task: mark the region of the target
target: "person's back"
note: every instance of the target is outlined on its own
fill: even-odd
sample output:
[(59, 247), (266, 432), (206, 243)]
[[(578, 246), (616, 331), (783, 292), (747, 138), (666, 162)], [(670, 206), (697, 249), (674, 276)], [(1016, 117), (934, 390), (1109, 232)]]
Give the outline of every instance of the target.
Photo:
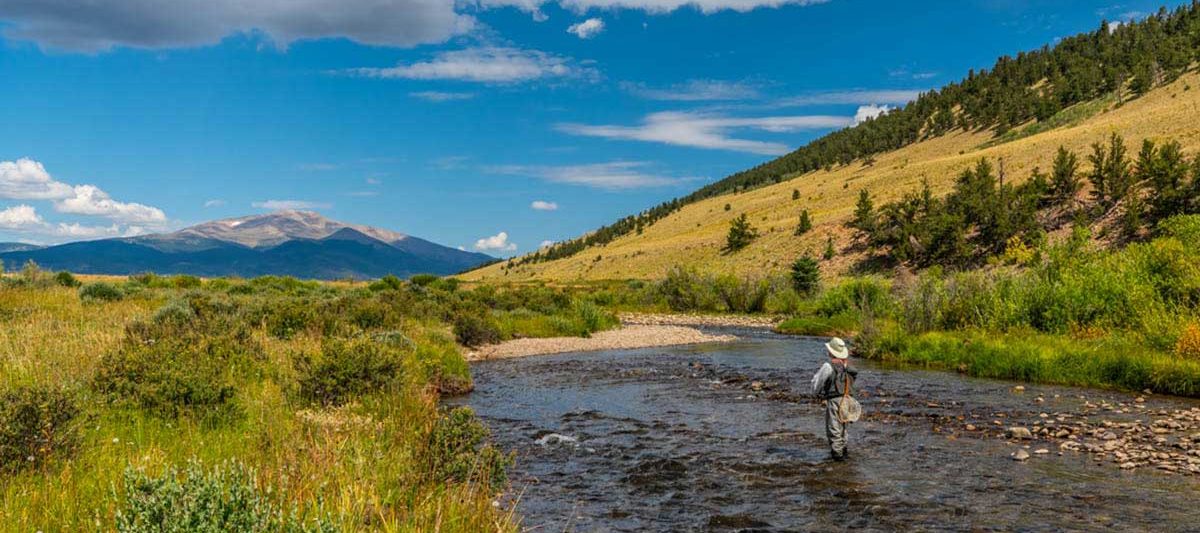
[(841, 338), (833, 338), (826, 346), (831, 358), (823, 364), (814, 376), (811, 383), (812, 393), (823, 401), (825, 412), (826, 432), (834, 460), (844, 460), (847, 456), (846, 425), (848, 421), (844, 419), (841, 411), (843, 399), (851, 393), (858, 371), (849, 367), (849, 351)]

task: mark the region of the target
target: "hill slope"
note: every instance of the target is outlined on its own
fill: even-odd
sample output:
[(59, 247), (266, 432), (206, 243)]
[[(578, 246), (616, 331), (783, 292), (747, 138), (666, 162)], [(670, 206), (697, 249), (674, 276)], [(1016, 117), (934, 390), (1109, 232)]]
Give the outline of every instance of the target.
[(452, 274), (492, 261), (490, 256), (453, 249), (414, 237), (382, 229), (341, 223), (310, 212), (285, 211), (276, 213), (208, 222), (172, 233), (71, 243), (37, 249), (16, 250), (0, 253), (0, 260), (10, 265), (20, 265), (31, 259), (45, 268), (91, 274), (130, 274), (150, 271), (162, 274), (190, 274), (204, 276), (237, 276), (284, 275), (316, 279), (375, 278), (390, 274), (405, 277), (420, 273)]
[[(1003, 143), (990, 131), (956, 131), (875, 156), (873, 165), (860, 161), (800, 175), (790, 180), (741, 193), (726, 194), (691, 203), (646, 227), (641, 235), (629, 234), (563, 259), (521, 265), (506, 271), (500, 263), (465, 274), (463, 278), (517, 281), (536, 279), (565, 281), (640, 278), (660, 278), (673, 265), (695, 265), (710, 271), (765, 274), (784, 272), (796, 256), (807, 251), (820, 255), (831, 236), (839, 255), (823, 267), (827, 273), (840, 274), (863, 256), (852, 248), (852, 235), (843, 225), (851, 217), (860, 189), (868, 189), (880, 205), (918, 188), (922, 179), (928, 179), (936, 193), (948, 192), (958, 174), (982, 158), (1003, 159), (1008, 179), (1017, 182), (1027, 179), (1034, 166), (1048, 171), (1056, 149), (1061, 145), (1078, 153), (1083, 161), (1090, 145), (1117, 131), (1135, 148), (1145, 138), (1178, 140), (1189, 155), (1200, 150), (1200, 75), (1190, 73), (1121, 106), (1103, 100), (1085, 103), (1063, 111), (1046, 123), (1066, 122), (1060, 127), (1023, 136)], [(744, 212), (762, 235), (752, 245), (734, 255), (720, 253), (731, 220)], [(802, 209), (809, 209), (815, 229), (802, 237), (792, 235)], [(793, 189), (799, 192), (800, 198), (792, 201)]]

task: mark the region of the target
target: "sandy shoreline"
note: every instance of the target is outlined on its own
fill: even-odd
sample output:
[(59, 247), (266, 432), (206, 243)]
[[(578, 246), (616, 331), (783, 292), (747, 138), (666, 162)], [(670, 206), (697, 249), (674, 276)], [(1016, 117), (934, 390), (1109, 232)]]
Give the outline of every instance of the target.
[(477, 361), (563, 353), (672, 346), (716, 342), (728, 342), (736, 340), (737, 336), (709, 334), (691, 327), (668, 325), (645, 325), (635, 324), (613, 330), (598, 332), (589, 338), (567, 337), (529, 339), (518, 339), (480, 348), (466, 354), (467, 361)]

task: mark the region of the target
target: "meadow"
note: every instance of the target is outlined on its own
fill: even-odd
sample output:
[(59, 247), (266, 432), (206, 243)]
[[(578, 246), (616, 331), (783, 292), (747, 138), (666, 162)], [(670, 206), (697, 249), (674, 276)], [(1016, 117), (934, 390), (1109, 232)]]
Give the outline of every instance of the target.
[(455, 281), (424, 276), (405, 281), (390, 277), (370, 283), (319, 283), (272, 277), (247, 280), (145, 275), (85, 280), (28, 266), (3, 278), (0, 290), (0, 529), (16, 531), (108, 530), (127, 531), (514, 531), (519, 519), (492, 502), (506, 486), (505, 471), (512, 458), (488, 444), (488, 431), (469, 410), (440, 408), (439, 397), (466, 392), (473, 387), (462, 346), (521, 336), (583, 335), (616, 325), (616, 318), (590, 301), (560, 291), (541, 287), (461, 289)]

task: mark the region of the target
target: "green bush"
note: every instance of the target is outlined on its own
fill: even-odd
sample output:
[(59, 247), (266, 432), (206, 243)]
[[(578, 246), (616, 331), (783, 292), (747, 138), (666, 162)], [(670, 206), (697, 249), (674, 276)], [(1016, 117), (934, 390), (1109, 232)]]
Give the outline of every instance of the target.
[(669, 270), (666, 276), (657, 286), (657, 291), (665, 300), (671, 310), (680, 312), (697, 311), (716, 311), (719, 305), (719, 300), (713, 288), (713, 281), (707, 276), (702, 275), (694, 269), (677, 266)]
[(239, 377), (254, 375), (257, 361), (261, 356), (249, 342), (232, 335), (212, 336), (190, 334), (185, 336), (152, 339), (146, 343), (126, 342), (117, 350), (102, 357), (92, 386), (111, 403), (139, 407), (153, 414), (167, 418), (194, 416), (206, 422), (215, 424), (238, 418), (242, 412), (236, 401), (237, 381)]
[(431, 274), (417, 274), (409, 277), (409, 282), (415, 285), (422, 286), (428, 286), (436, 282), (440, 279), (439, 276)]
[(368, 285), (368, 289), (374, 292), (377, 292), (389, 290), (402, 290), (404, 286), (404, 282), (394, 275), (389, 274), (375, 281)]
[(454, 316), (453, 329), (456, 340), (465, 347), (476, 347), (501, 342), (501, 333), (498, 326), (493, 319), (485, 314), (470, 312)]
[(893, 306), (888, 282), (879, 278), (871, 277), (850, 279), (824, 292), (818, 299), (816, 312), (823, 316), (830, 317), (849, 312), (860, 312), (866, 309), (871, 309), (877, 315), (886, 313)]
[(319, 356), (306, 355), (296, 358), (297, 381), (300, 395), (307, 402), (327, 406), (342, 405), (355, 396), (381, 390), (398, 382), (403, 374), (403, 343), (378, 342), (368, 337), (358, 337), (353, 339), (329, 339), (324, 342)]
[(75, 450), (79, 441), (79, 426), (80, 410), (75, 395), (62, 390), (37, 387), (20, 387), (0, 395), (0, 473), (12, 473), (28, 468), (39, 468), (53, 457), (69, 457)]
[(486, 443), (489, 433), (486, 427), (479, 421), (469, 407), (459, 407), (448, 412), (438, 420), (430, 434), (427, 461), (430, 473), (437, 481), (454, 481), (459, 482), (476, 481), (498, 492), (507, 481), (507, 470), (513, 459)]
[(85, 285), (79, 291), (80, 298), (85, 301), (111, 302), (123, 299), (125, 295), (123, 291), (115, 285), (105, 282), (97, 282)]
[(766, 301), (771, 289), (770, 283), (766, 280), (747, 278), (741, 278), (726, 274), (717, 277), (714, 282), (716, 292), (726, 311), (734, 313), (756, 313), (763, 312), (766, 307)]
[(77, 288), (83, 284), (71, 273), (67, 271), (60, 271), (55, 274), (54, 281), (61, 286), (71, 288)]
[(234, 460), (206, 472), (198, 462), (190, 462), (182, 474), (170, 467), (160, 476), (151, 476), (141, 470), (127, 468), (124, 474), (124, 494), (118, 495), (120, 500), (116, 515), (116, 531), (123, 533), (246, 532), (317, 533), (332, 533), (339, 530), (328, 518), (320, 517), (308, 521), (301, 519), (296, 508), (286, 511), (258, 487), (255, 471)]
[(286, 340), (300, 333), (315, 328), (322, 317), (318, 313), (316, 307), (309, 301), (294, 299), (274, 300), (264, 309), (266, 330), (273, 337)]

